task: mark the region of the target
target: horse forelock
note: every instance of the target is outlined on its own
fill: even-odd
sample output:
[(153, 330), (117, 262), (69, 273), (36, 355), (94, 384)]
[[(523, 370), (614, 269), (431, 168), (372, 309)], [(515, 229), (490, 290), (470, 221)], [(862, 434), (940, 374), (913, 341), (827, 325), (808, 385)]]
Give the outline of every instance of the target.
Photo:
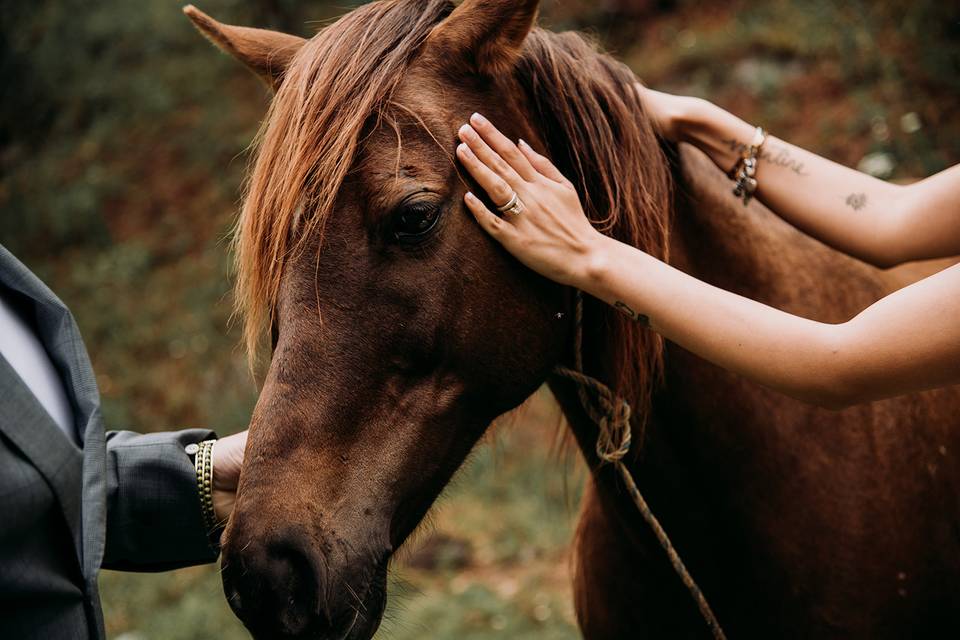
[(283, 271), (288, 262), (310, 239), (318, 240), (332, 209), (335, 198), (356, 157), (362, 131), (372, 115), (378, 117), (403, 76), (403, 72), (431, 29), (453, 9), (449, 0), (384, 0), (359, 7), (314, 35), (291, 61), (255, 142), (256, 151), (234, 237), (236, 271), (235, 310), (243, 322), (245, 344), (252, 367), (255, 363), (276, 308)]
[[(318, 240), (338, 192), (357, 157), (363, 132), (373, 116), (379, 121), (393, 106), (392, 97), (410, 63), (433, 27), (453, 10), (449, 0), (385, 0), (361, 6), (315, 35), (292, 60), (258, 137), (257, 151), (235, 235), (237, 276), (236, 309), (244, 324), (245, 341), (252, 364), (274, 315), (284, 266), (308, 240)], [(593, 43), (577, 33), (556, 34), (536, 27), (527, 37), (514, 76), (533, 111), (534, 126), (543, 132), (548, 154), (579, 189), (588, 215), (599, 228), (662, 259), (667, 257), (671, 185), (666, 160), (633, 86), (636, 78), (627, 67), (602, 54)], [(605, 353), (612, 362), (610, 381), (643, 413), (649, 399), (649, 389), (661, 370), (662, 340), (651, 332), (607, 308)]]

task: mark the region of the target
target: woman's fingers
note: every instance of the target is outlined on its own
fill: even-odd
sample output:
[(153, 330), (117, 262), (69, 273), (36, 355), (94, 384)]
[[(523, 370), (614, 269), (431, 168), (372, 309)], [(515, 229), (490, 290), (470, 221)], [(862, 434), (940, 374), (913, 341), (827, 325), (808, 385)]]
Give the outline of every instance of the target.
[(504, 232), (508, 232), (506, 228), (510, 226), (508, 222), (491, 212), (473, 193), (468, 191), (464, 197), (465, 203), (478, 222), (485, 231), (502, 242), (502, 236)]
[(568, 182), (564, 175), (558, 170), (548, 158), (534, 151), (526, 141), (520, 140), (519, 149), (525, 156), (533, 167), (541, 174), (548, 178), (560, 183), (564, 184)]
[(471, 125), (467, 124), (462, 126), (458, 132), (459, 137), (485, 166), (514, 187), (525, 181), (514, 168), (510, 165), (482, 139), (478, 132)]
[(514, 188), (486, 164), (480, 160), (469, 145), (462, 142), (457, 148), (457, 155), (461, 162), (488, 195), (493, 203), (499, 206), (507, 204), (515, 192)]
[(520, 151), (515, 143), (499, 131), (492, 123), (479, 113), (473, 113), (470, 119), (470, 123), (475, 131), (479, 134), (483, 141), (505, 161), (519, 176), (528, 181), (533, 180), (536, 172), (527, 159)]

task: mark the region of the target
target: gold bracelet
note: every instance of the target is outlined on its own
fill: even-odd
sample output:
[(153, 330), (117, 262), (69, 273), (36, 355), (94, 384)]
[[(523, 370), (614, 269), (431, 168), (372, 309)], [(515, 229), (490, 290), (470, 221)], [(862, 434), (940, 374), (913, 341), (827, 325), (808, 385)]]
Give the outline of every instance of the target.
[(759, 153), (766, 139), (766, 133), (759, 125), (755, 131), (753, 138), (750, 144), (743, 147), (741, 151), (741, 156), (728, 175), (734, 180), (735, 185), (732, 191), (736, 198), (743, 198), (743, 204), (747, 205), (757, 189), (758, 183), (756, 177), (756, 173)]
[(214, 510), (212, 493), (213, 487), (213, 460), (212, 451), (216, 440), (207, 440), (198, 444), (195, 460), (195, 467), (203, 521), (208, 534), (212, 535), (218, 528), (218, 524)]

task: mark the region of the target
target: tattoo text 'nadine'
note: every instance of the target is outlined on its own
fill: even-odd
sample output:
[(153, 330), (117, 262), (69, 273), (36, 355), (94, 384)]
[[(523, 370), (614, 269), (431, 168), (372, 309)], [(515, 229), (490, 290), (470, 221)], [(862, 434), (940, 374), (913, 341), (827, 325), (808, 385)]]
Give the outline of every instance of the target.
[[(807, 176), (808, 172), (806, 171), (804, 163), (793, 156), (788, 148), (774, 145), (765, 145), (758, 154), (758, 158), (771, 164), (789, 169), (799, 176)], [(728, 146), (731, 151), (741, 155), (748, 150), (748, 145), (735, 139), (727, 139), (722, 142)]]

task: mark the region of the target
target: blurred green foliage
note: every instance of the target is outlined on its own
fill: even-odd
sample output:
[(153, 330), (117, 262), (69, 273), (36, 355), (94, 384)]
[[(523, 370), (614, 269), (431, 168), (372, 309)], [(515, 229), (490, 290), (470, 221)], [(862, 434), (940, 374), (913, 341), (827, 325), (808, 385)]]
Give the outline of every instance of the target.
[[(245, 426), (256, 395), (230, 316), (229, 238), (251, 142), (270, 98), (255, 78), (201, 39), (172, 0), (61, 1), (0, 3), (0, 241), (33, 268), (74, 309), (96, 368), (108, 426), (146, 431), (203, 424), (228, 434)], [(553, 0), (544, 3), (543, 23), (555, 29), (587, 28), (653, 87), (704, 96), (787, 139), (851, 166), (876, 152), (890, 160), (894, 179), (923, 176), (960, 161), (960, 5), (932, 0), (897, 2), (768, 0), (707, 3), (679, 0)], [(554, 421), (529, 414), (518, 425), (498, 431), (458, 477), (425, 528), (395, 563), (384, 636), (397, 638), (576, 638), (572, 620), (567, 553), (583, 471), (549, 453)], [(151, 639), (244, 638), (246, 634), (224, 604), (216, 567), (201, 567), (164, 574), (104, 574), (102, 582), (108, 630), (115, 637)], [(284, 0), (207, 0), (199, 7), (226, 22), (275, 28), (306, 35), (357, 3)]]

